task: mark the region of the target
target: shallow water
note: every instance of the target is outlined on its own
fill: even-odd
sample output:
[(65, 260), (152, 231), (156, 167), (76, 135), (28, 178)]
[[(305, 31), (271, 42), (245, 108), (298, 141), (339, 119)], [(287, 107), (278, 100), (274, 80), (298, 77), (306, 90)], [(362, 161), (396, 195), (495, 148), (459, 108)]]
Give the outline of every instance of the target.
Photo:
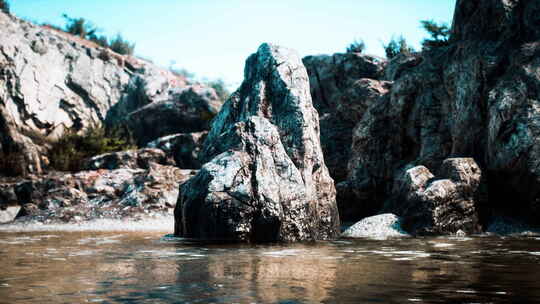
[(540, 301), (540, 237), (527, 237), (423, 238), (379, 241), (365, 240), (345, 240), (307, 244), (250, 246), (246, 245), (205, 245), (168, 237), (161, 232), (75, 232), (44, 231), (38, 232), (0, 232), (0, 257), (2, 264), (0, 275), (0, 303), (441, 303), (528, 303)]

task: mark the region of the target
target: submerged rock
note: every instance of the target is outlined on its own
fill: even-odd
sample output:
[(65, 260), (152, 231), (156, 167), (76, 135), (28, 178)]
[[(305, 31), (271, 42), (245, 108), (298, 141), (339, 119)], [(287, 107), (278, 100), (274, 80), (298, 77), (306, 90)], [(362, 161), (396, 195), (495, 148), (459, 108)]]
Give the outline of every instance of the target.
[(297, 53), (289, 49), (264, 43), (257, 51), (246, 60), (245, 79), (238, 91), (231, 96), (215, 119), (204, 146), (203, 159), (208, 161), (197, 175), (181, 187), (181, 192), (175, 211), (175, 234), (186, 237), (261, 242), (325, 239), (336, 237), (339, 232), (339, 219), (335, 199), (335, 187), (324, 162), (319, 140), (319, 122), (317, 113), (311, 102), (307, 73)]
[(397, 237), (405, 237), (410, 236), (401, 228), (401, 221), (395, 214), (387, 213), (365, 218), (355, 224), (347, 229), (342, 233), (342, 237), (351, 238), (362, 238), (385, 239)]
[(411, 234), (419, 235), (434, 234), (454, 234), (459, 231), (469, 234), (482, 232), (479, 224), (478, 203), (480, 194), (481, 170), (472, 158), (454, 158), (443, 161), (438, 179), (424, 166), (419, 166), (406, 170), (402, 179), (397, 181), (395, 189), (397, 196), (394, 200), (393, 205), (386, 208), (402, 217), (402, 227)]

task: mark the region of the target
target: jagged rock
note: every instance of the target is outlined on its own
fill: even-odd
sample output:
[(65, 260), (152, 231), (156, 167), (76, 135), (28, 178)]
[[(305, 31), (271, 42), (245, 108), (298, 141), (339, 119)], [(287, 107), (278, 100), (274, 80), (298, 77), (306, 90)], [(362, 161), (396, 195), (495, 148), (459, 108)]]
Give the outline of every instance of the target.
[(444, 159), (451, 157), (471, 157), (477, 160), (488, 179), (489, 203), (480, 210), (486, 216), (495, 213), (521, 216), (539, 224), (540, 206), (540, 105), (537, 92), (540, 85), (540, 77), (537, 71), (540, 66), (540, 31), (533, 24), (540, 6), (537, 1), (515, 1), (493, 0), (477, 2), (461, 0), (457, 2), (450, 40), (447, 44), (431, 47), (420, 54), (393, 60), (387, 73), (394, 82), (390, 91), (380, 102), (372, 104), (353, 132), (353, 142), (349, 169), (348, 182), (358, 204), (372, 207), (364, 216), (380, 208), (389, 195), (397, 173), (408, 164), (422, 164), (437, 173)]
[(16, 221), (60, 222), (66, 222), (104, 218), (134, 218), (145, 214), (160, 213), (171, 213), (176, 203), (179, 185), (195, 174), (194, 170), (182, 170), (175, 167), (150, 163), (148, 169), (127, 169), (84, 171), (72, 174), (58, 172), (13, 183), (0, 184), (0, 188), (11, 188), (16, 195), (16, 206), (23, 207), (17, 216)]
[(147, 144), (147, 148), (155, 148), (160, 149), (165, 152), (168, 156), (173, 158), (177, 167), (187, 169), (200, 169), (201, 165), (202, 165), (199, 156), (200, 152), (201, 154), (203, 144), (208, 132), (197, 132), (193, 133), (175, 134), (163, 137), (162, 137)]
[(197, 132), (208, 130), (212, 119), (220, 110), (222, 102), (212, 88), (196, 85), (181, 89), (172, 91), (168, 99), (154, 102), (131, 113), (127, 120), (131, 130), (133, 130), (135, 138), (138, 140), (139, 144), (144, 145), (151, 141), (169, 134)]
[(15, 219), (21, 208), (20, 206), (9, 206), (4, 209), (0, 207), (0, 224), (12, 222)]
[(245, 79), (238, 91), (231, 96), (215, 119), (204, 145), (203, 159), (208, 160), (199, 173), (181, 188), (181, 192), (175, 211), (175, 234), (187, 237), (263, 242), (272, 241), (296, 241), (314, 239), (326, 239), (336, 237), (339, 232), (339, 219), (335, 199), (335, 187), (324, 162), (320, 145), (318, 115), (311, 102), (307, 73), (297, 53), (289, 49), (264, 43), (246, 62)]
[(409, 236), (401, 227), (401, 220), (395, 214), (387, 213), (365, 218), (355, 224), (347, 229), (342, 233), (342, 237), (351, 238), (361, 238), (384, 239), (399, 237), (405, 237)]
[(172, 161), (165, 152), (159, 149), (145, 148), (146, 149), (131, 150), (125, 151), (113, 152), (96, 156), (93, 157), (84, 161), (83, 166), (84, 170), (91, 170), (106, 169), (111, 170), (123, 168), (136, 169), (147, 169), (150, 167), (150, 163), (155, 163), (163, 165), (174, 165), (173, 159)]
[[(374, 80), (382, 78), (386, 62), (382, 59), (377, 57), (355, 53), (338, 54), (330, 56), (325, 55), (315, 56), (308, 56), (302, 59), (309, 74), (310, 88), (314, 106), (320, 115), (321, 135), (321, 143), (325, 160), (331, 175), (337, 184), (347, 178), (347, 162), (350, 156), (350, 149), (352, 141), (352, 131), (354, 127), (362, 117), (368, 106), (378, 100), (380, 95), (385, 94), (389, 87), (389, 82)], [(346, 203), (346, 201), (338, 200), (339, 205)]]
[(461, 230), (468, 234), (480, 232), (479, 217), (477, 206), (480, 194), (481, 170), (472, 158), (452, 158), (444, 161), (440, 169), (440, 174), (438, 179), (424, 166), (417, 166), (407, 170), (402, 178), (396, 182), (394, 203), (384, 211), (393, 211), (402, 218), (402, 227), (408, 232), (416, 235), (435, 234), (454, 234)]
[[(58, 138), (67, 130), (78, 131), (88, 127), (105, 123), (111, 126), (122, 124), (132, 125), (139, 122), (126, 122), (126, 118), (132, 117), (139, 119), (137, 115), (132, 116), (128, 114), (155, 102), (162, 104), (168, 102), (185, 101), (184, 110), (202, 116), (196, 131), (200, 131), (211, 117), (210, 113), (217, 113), (219, 103), (212, 89), (197, 85), (178, 93), (178, 89), (187, 87), (187, 80), (167, 70), (129, 56), (123, 56), (102, 48), (94, 43), (45, 26), (39, 26), (0, 12), (0, 153), (3, 159), (11, 158), (7, 163), (0, 161), (4, 175), (9, 168), (11, 174), (41, 173), (46, 165), (46, 149), (49, 142)], [(177, 129), (178, 121), (162, 120), (146, 130), (134, 128), (134, 137), (149, 141), (161, 136), (181, 132), (191, 132), (191, 129)], [(154, 129), (160, 130), (153, 139)], [(172, 133), (163, 132), (170, 129)], [(196, 104), (201, 101), (207, 104)]]

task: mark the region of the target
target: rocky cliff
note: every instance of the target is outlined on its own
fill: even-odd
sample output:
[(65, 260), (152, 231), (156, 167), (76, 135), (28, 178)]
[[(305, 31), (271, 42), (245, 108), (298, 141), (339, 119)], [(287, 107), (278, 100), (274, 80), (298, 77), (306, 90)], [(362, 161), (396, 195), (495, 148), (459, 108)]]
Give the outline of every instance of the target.
[(0, 154), (4, 157), (17, 157), (11, 163), (20, 168), (11, 168), (18, 173), (41, 173), (47, 164), (45, 143), (62, 135), (66, 130), (79, 131), (93, 125), (105, 124), (110, 125), (122, 124), (128, 126), (141, 146), (162, 136), (178, 133), (200, 132), (208, 129), (210, 120), (220, 110), (221, 102), (213, 89), (196, 84), (192, 85), (182, 77), (144, 61), (128, 56), (119, 55), (90, 42), (53, 29), (32, 24), (0, 12)]
[(419, 165), (427, 166), (437, 177), (445, 159), (452, 157), (468, 157), (474, 159), (482, 171), (482, 183), (486, 185), (473, 200), (472, 208), (478, 211), (483, 224), (495, 214), (514, 215), (529, 219), (537, 224), (540, 204), (540, 56), (540, 30), (537, 16), (540, 11), (540, 1), (505, 1), (499, 0), (479, 1), (457, 0), (450, 41), (447, 44), (427, 49), (421, 53), (408, 56), (401, 55), (389, 62), (385, 69), (385, 82), (374, 76), (362, 86), (386, 87), (387, 93), (381, 90), (376, 102), (370, 102), (354, 128), (346, 181), (342, 191), (349, 195), (350, 203), (355, 206), (355, 217), (360, 218), (380, 211), (385, 203), (399, 195), (392, 187), (407, 170)]

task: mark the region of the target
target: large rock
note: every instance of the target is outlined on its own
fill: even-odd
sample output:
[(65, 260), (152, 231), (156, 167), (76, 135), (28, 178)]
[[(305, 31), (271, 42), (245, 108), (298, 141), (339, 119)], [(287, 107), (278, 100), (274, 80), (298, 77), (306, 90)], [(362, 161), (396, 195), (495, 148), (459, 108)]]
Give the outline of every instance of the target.
[(317, 112), (312, 105), (307, 74), (297, 53), (289, 49), (264, 43), (246, 62), (245, 79), (238, 91), (231, 96), (215, 119), (204, 146), (203, 158), (208, 161), (197, 175), (183, 186), (175, 211), (175, 234), (187, 237), (261, 242), (274, 241), (293, 241), (334, 238), (339, 234), (339, 219), (335, 199), (335, 187), (325, 165), (319, 140), (319, 121)]
[(365, 218), (348, 228), (342, 233), (342, 237), (351, 238), (364, 238), (384, 240), (383, 239), (405, 237), (410, 236), (401, 228), (401, 219), (397, 216), (390, 213), (385, 214), (382, 214)]
[(507, 1), (503, 0), (475, 1), (459, 0), (456, 6), (451, 38), (448, 44), (430, 48), (421, 54), (408, 57), (401, 56), (390, 62), (388, 74), (394, 82), (390, 91), (381, 101), (371, 106), (353, 132), (353, 143), (349, 168), (348, 182), (358, 204), (377, 210), (389, 196), (396, 176), (408, 165), (424, 165), (437, 173), (444, 160), (449, 157), (472, 157), (480, 164), (487, 179), (490, 202), (479, 211), (486, 216), (493, 213), (505, 213), (526, 217), (539, 225), (540, 205), (540, 103), (538, 95), (540, 84), (540, 59), (540, 33), (535, 22), (540, 6), (538, 1)]
[(437, 179), (425, 166), (417, 166), (407, 170), (401, 179), (397, 179), (394, 191), (395, 196), (393, 205), (387, 206), (385, 211), (391, 211), (402, 217), (402, 227), (411, 234), (420, 235), (427, 235), (454, 234), (461, 230), (467, 234), (478, 233), (482, 230), (479, 224), (478, 204), (481, 198), (481, 189), (480, 184), (482, 180), (481, 170), (472, 158), (452, 158), (444, 161), (440, 169), (439, 177)]
[[(47, 163), (46, 154), (47, 146), (67, 130), (78, 131), (104, 122), (110, 125), (122, 124), (133, 125), (128, 118), (139, 119), (139, 116), (129, 114), (155, 102), (161, 105), (169, 101), (181, 106), (186, 111), (201, 116), (196, 132), (208, 127), (207, 121), (219, 110), (219, 102), (216, 98), (213, 89), (195, 85), (189, 87), (185, 79), (150, 63), (128, 56), (122, 56), (86, 40), (47, 27), (35, 25), (12, 16), (0, 12), (0, 166), (4, 169), (1, 173), (21, 174), (42, 172)], [(177, 121), (162, 119), (159, 124), (146, 129), (132, 128), (133, 136), (146, 142), (161, 136), (182, 132), (191, 132), (193, 128), (179, 129)], [(206, 104), (197, 104), (202, 99)]]
[(179, 133), (201, 132), (209, 129), (212, 118), (218, 113), (221, 108), (222, 102), (217, 95), (214, 89), (198, 85), (188, 86), (188, 87), (172, 91), (167, 99), (151, 103), (129, 114), (127, 119), (128, 125), (133, 132), (139, 144), (144, 145), (151, 141), (164, 136)]

